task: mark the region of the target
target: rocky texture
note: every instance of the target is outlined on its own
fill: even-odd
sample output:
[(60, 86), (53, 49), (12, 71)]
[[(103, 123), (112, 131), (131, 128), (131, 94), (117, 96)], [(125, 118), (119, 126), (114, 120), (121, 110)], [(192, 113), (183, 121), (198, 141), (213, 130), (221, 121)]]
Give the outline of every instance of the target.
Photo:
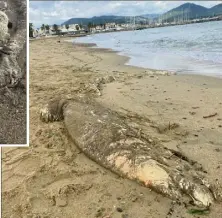
[(195, 162), (191, 160), (179, 152), (163, 147), (161, 143), (149, 136), (137, 131), (128, 125), (126, 121), (118, 114), (92, 100), (82, 98), (73, 100), (63, 100), (57, 99), (49, 103), (46, 107), (41, 110), (41, 120), (45, 122), (56, 121), (64, 118), (65, 127), (75, 144), (89, 157), (104, 167), (109, 169), (117, 174), (139, 182), (147, 187), (167, 196), (174, 199), (185, 201), (189, 198), (198, 206), (202, 206), (209, 207), (215, 200), (219, 200), (221, 193), (216, 193), (212, 185), (209, 184), (205, 178), (203, 169)]
[(2, 4), (0, 15), (1, 24), (0, 29), (0, 45), (2, 52), (1, 51), (0, 62), (1, 67), (0, 74), (0, 88), (9, 87), (7, 88), (12, 88), (20, 84), (25, 84), (24, 80), (26, 72), (26, 1), (17, 1), (10, 0), (4, 1), (4, 5), (2, 1)]
[(8, 31), (8, 16), (2, 11), (0, 11), (0, 41), (2, 45), (6, 44), (10, 37)]
[(0, 144), (26, 144), (26, 0), (19, 1), (11, 0), (3, 0), (0, 4), (0, 102), (0, 113), (1, 111), (0, 120), (1, 124), (0, 135)]

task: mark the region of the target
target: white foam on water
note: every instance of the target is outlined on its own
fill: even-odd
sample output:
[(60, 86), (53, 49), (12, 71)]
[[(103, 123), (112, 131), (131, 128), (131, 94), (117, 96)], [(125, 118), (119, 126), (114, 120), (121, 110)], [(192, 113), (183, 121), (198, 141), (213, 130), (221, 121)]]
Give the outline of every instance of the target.
[(174, 26), (134, 31), (119, 32), (95, 34), (85, 37), (73, 39), (75, 42), (90, 43), (96, 43), (99, 48), (108, 48), (117, 51), (121, 54), (131, 58), (127, 64), (130, 65), (161, 70), (166, 70), (179, 73), (196, 74), (211, 75), (221, 77), (222, 75), (222, 21), (216, 21), (214, 22), (202, 23), (178, 26)]

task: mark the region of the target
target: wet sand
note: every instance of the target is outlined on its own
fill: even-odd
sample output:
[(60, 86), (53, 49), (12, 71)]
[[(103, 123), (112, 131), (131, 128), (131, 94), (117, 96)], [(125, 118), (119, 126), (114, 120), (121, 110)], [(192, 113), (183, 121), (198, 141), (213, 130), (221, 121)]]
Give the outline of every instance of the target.
[[(124, 118), (130, 120), (133, 127), (157, 139), (165, 146), (181, 152), (185, 155), (201, 164), (206, 173), (206, 177), (213, 183), (219, 182), (218, 188), (221, 188), (222, 168), (221, 156), (222, 148), (222, 79), (191, 75), (159, 75), (166, 72), (157, 71), (124, 65), (128, 58), (118, 55), (114, 52), (103, 49), (97, 49), (62, 41), (58, 43), (56, 38), (31, 41), (30, 46), (30, 148), (4, 148), (2, 152), (2, 213), (3, 217), (59, 217), (77, 218), (94, 217), (112, 218), (123, 217), (135, 218), (160, 217), (194, 217), (187, 212), (186, 204), (179, 204), (131, 181), (117, 176), (84, 156), (69, 138), (62, 122), (48, 123), (42, 123), (39, 119), (39, 111), (49, 100), (59, 96), (70, 97), (77, 95), (85, 95), (90, 96), (110, 108), (122, 114)], [(211, 208), (209, 217), (218, 218), (222, 216), (221, 204), (214, 204)], [(105, 78), (112, 75), (116, 80), (105, 84), (98, 83), (98, 78)], [(207, 118), (202, 118), (210, 115), (215, 115)], [(167, 128), (170, 126), (176, 126), (176, 128)]]

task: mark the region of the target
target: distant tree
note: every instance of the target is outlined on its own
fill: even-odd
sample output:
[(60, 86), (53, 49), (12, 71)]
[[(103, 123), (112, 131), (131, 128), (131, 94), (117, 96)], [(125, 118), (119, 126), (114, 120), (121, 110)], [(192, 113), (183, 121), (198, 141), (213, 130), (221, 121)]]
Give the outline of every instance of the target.
[(42, 31), (45, 30), (45, 26), (46, 25), (42, 24), (41, 29)]
[(91, 27), (94, 25), (90, 22), (89, 25)]
[(91, 32), (92, 24), (90, 21), (88, 24), (88, 28)]
[(65, 27), (68, 31), (69, 28), (69, 25), (67, 24), (66, 23)]
[(59, 32), (58, 25), (56, 24), (54, 24), (53, 27), (53, 29), (56, 33), (57, 35)]
[(82, 24), (79, 24), (80, 29), (84, 28), (83, 27)]
[(79, 25), (76, 25), (75, 27), (78, 32), (79, 29)]
[(57, 24), (54, 24), (53, 26), (53, 30), (55, 30), (55, 32), (58, 28)]
[(33, 27), (33, 23), (29, 23), (29, 37), (33, 37), (33, 31), (34, 33)]
[(45, 28), (48, 32), (50, 28), (48, 24), (46, 26), (45, 24)]

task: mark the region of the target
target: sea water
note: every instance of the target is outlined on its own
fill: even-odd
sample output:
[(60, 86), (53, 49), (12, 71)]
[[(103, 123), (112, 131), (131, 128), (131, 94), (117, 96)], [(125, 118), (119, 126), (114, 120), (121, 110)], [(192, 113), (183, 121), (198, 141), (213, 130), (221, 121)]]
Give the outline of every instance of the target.
[(80, 38), (73, 39), (75, 42), (96, 43), (99, 48), (109, 48), (119, 52), (121, 54), (130, 57), (129, 62), (125, 64), (141, 67), (162, 70), (166, 70), (178, 73), (185, 73), (209, 75), (222, 77), (222, 21), (216, 21), (212, 22), (176, 26), (172, 26), (131, 31), (106, 33), (95, 34)]

